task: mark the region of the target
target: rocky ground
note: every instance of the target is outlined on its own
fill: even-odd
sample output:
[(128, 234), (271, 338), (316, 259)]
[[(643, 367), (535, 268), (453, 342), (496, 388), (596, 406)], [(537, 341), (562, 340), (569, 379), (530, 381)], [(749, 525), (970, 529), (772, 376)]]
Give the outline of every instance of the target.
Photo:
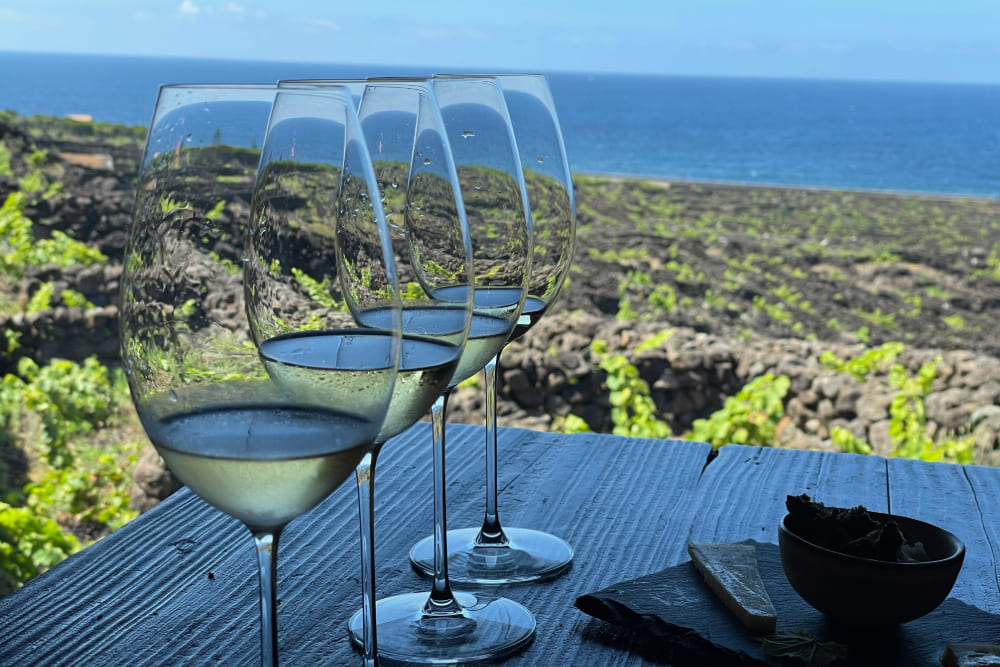
[[(887, 413), (893, 392), (883, 371), (860, 383), (819, 363), (824, 350), (846, 358), (891, 340), (906, 345), (900, 360), (913, 375), (923, 362), (940, 357), (932, 394), (927, 397), (928, 434), (976, 434), (979, 462), (993, 462), (1000, 428), (1000, 339), (993, 334), (1000, 311), (1000, 201), (992, 199), (599, 178), (575, 176), (578, 217), (577, 247), (572, 273), (555, 309), (501, 357), (501, 424), (547, 429), (573, 413), (595, 430), (611, 430), (609, 395), (592, 341), (608, 341), (611, 352), (624, 354), (648, 384), (659, 415), (676, 435), (683, 435), (695, 419), (708, 416), (753, 378), (770, 371), (791, 377), (781, 441), (787, 447), (831, 448), (830, 427), (840, 424), (871, 443), (877, 453), (891, 453)], [(10, 174), (0, 174), (0, 203), (31, 168), (27, 155), (44, 148), (46, 172), (63, 183), (61, 194), (35, 201), (26, 212), (40, 236), (57, 229), (96, 247), (112, 258), (111, 267), (58, 271), (42, 266), (16, 284), (0, 283), (2, 303), (23, 303), (41, 280), (56, 279), (88, 296), (95, 309), (58, 308), (34, 315), (0, 314), (4, 327), (22, 332), (22, 347), (12, 355), (0, 355), (0, 372), (11, 370), (19, 353), (41, 360), (57, 356), (79, 359), (96, 352), (106, 363), (117, 363), (117, 291), (122, 251), (133, 202), (141, 135), (131, 129), (87, 134), (67, 122), (44, 124), (0, 117), (0, 139), (12, 156)], [(465, 386), (449, 404), (452, 419), (482, 423), (482, 389)], [(237, 323), (241, 316), (239, 300), (220, 293), (212, 301)], [(673, 333), (654, 348), (637, 352), (637, 345), (668, 329)], [(235, 195), (225, 211), (235, 223), (247, 206)]]

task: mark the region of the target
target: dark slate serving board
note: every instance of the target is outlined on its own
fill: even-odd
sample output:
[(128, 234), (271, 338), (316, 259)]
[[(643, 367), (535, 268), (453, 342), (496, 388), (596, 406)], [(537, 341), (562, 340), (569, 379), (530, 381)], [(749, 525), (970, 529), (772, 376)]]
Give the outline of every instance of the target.
[[(757, 638), (747, 631), (708, 587), (692, 563), (687, 561), (676, 566), (579, 597), (574, 605), (594, 617), (625, 628), (639, 636), (636, 644), (646, 659), (670, 665), (783, 665), (794, 664), (765, 655)], [(947, 642), (1000, 643), (1000, 617), (951, 598), (928, 615), (904, 625), (871, 630), (840, 627), (827, 622), (822, 615), (799, 597), (791, 587), (783, 572), (777, 545), (748, 542), (756, 547), (760, 573), (778, 614), (777, 632), (803, 628), (814, 632), (819, 639), (836, 641), (848, 645), (849, 657), (843, 664), (860, 665), (898, 665), (907, 667), (940, 665), (940, 657)]]

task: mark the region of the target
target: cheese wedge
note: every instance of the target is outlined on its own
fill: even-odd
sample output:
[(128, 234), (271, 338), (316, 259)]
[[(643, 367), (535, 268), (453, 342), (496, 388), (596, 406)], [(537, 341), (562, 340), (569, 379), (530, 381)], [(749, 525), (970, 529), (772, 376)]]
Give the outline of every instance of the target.
[(744, 544), (717, 544), (688, 542), (688, 551), (694, 564), (713, 591), (736, 616), (744, 626), (755, 633), (774, 633), (776, 626), (776, 611), (765, 588), (759, 573), (754, 546)]
[(969, 667), (1000, 666), (1000, 646), (968, 643), (947, 644), (941, 659), (942, 664), (946, 667)]

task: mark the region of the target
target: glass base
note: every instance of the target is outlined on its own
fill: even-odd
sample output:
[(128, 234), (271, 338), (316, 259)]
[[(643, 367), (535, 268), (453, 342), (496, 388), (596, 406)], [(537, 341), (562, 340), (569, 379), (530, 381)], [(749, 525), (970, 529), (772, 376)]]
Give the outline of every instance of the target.
[[(428, 593), (413, 593), (386, 598), (376, 601), (377, 635), (377, 650), (380, 659), (411, 664), (452, 664), (492, 660), (506, 656), (528, 645), (534, 636), (535, 617), (523, 606), (509, 599), (484, 596), (480, 594), (456, 593), (455, 598), (465, 609), (458, 615), (427, 616), (422, 613), (428, 598)], [(363, 644), (362, 612), (358, 610), (348, 622), (352, 640), (357, 647)]]
[[(480, 531), (479, 527), (455, 530), (447, 532), (449, 581), (453, 584), (482, 585), (497, 585), (529, 582), (553, 578), (560, 575), (570, 567), (574, 553), (572, 547), (561, 538), (536, 530), (517, 528), (503, 528), (508, 540), (507, 546), (477, 546), (475, 541)], [(428, 537), (416, 543), (410, 552), (411, 565), (419, 572), (429, 576), (433, 574), (433, 537)]]

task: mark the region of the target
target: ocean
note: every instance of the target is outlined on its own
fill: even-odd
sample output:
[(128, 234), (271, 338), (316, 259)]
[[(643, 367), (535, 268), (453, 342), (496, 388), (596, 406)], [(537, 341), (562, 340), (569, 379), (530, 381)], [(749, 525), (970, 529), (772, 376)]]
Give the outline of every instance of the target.
[[(693, 77), (547, 72), (574, 173), (614, 174), (654, 178), (972, 195), (1000, 196), (1000, 85), (985, 85)], [(136, 125), (148, 124), (159, 84), (186, 82), (261, 82), (286, 78), (421, 75), (435, 72), (430, 68), (14, 53), (0, 52), (0, 109), (24, 114), (87, 114), (100, 121)]]

